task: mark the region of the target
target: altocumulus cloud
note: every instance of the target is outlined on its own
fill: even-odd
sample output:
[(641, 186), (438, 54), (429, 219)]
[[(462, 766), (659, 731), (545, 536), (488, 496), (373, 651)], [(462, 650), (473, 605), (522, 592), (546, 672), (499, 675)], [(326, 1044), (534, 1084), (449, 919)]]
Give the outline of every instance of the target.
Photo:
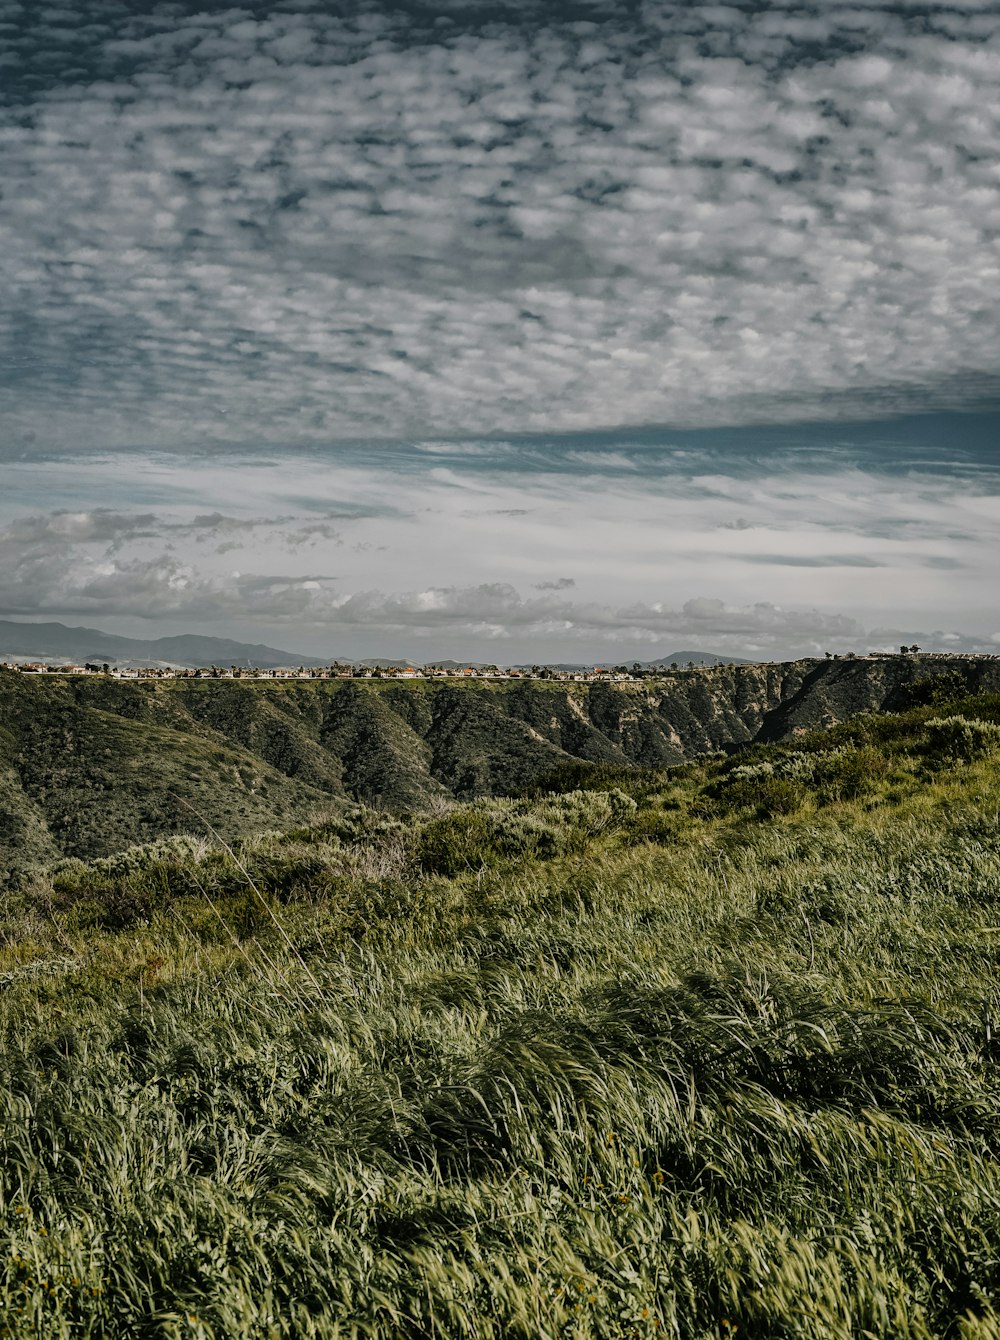
[(118, 0), (0, 0), (8, 91), (0, 122), (3, 402), (9, 443), (83, 446), (298, 442), (564, 430), (601, 425), (767, 421), (964, 402), (994, 386), (1000, 345), (998, 144), (1000, 33), (994, 4), (787, 3), (720, 5), (658, 3), (358, 6), (336, 18), (310, 3), (134, 6)]

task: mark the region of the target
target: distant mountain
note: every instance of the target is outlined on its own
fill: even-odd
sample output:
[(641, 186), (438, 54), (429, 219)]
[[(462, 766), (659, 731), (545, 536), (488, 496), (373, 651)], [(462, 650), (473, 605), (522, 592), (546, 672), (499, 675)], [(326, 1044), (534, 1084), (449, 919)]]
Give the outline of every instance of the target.
[(685, 650), (676, 652), (652, 661), (642, 663), (645, 668), (668, 668), (675, 663), (681, 668), (690, 663), (701, 666), (755, 664), (751, 659), (729, 655), (721, 655), (709, 652)]
[[(329, 664), (333, 658), (317, 658), (260, 644), (247, 644), (229, 639), (189, 634), (146, 640), (131, 638), (85, 627), (70, 627), (58, 622), (36, 623), (0, 620), (0, 660), (9, 657), (125, 665), (159, 664), (188, 667), (213, 665), (249, 665), (264, 668), (301, 665), (307, 667)], [(653, 661), (639, 663), (646, 669), (668, 668), (674, 661), (682, 668), (692, 661), (696, 665), (751, 664), (744, 658), (697, 651), (680, 651)], [(414, 667), (424, 664), (406, 657), (344, 658), (359, 666), (384, 669)], [(539, 662), (564, 671), (592, 670), (595, 665), (608, 666), (621, 663), (620, 659), (606, 658), (572, 663)], [(438, 659), (425, 663), (444, 669), (481, 668), (485, 663), (469, 660)], [(531, 669), (527, 663), (513, 668)], [(635, 662), (626, 657), (629, 667)]]
[(180, 666), (248, 664), (265, 668), (281, 666), (317, 666), (330, 661), (258, 644), (245, 644), (234, 640), (189, 634), (148, 640), (139, 640), (84, 627), (71, 627), (58, 623), (28, 623), (0, 620), (0, 657), (35, 657), (41, 660), (60, 658), (75, 662), (120, 663), (128, 661), (145, 663), (156, 662)]
[[(606, 668), (624, 663), (629, 668), (638, 663), (642, 669), (665, 669), (674, 664), (683, 669), (690, 663), (699, 666), (734, 665), (759, 663), (745, 658), (698, 651), (679, 651), (655, 660), (636, 662), (634, 658), (600, 658), (584, 662), (566, 663), (541, 662), (551, 669), (568, 672), (591, 670), (598, 666)], [(435, 662), (443, 666), (475, 665), (475, 662)], [(528, 664), (512, 667), (518, 669), (530, 669)]]
[(426, 663), (427, 668), (450, 669), (464, 669), (468, 668), (477, 669), (483, 668), (487, 663), (478, 662), (473, 660), (437, 659)]
[(419, 668), (420, 663), (404, 657), (400, 658), (376, 658), (358, 659), (351, 657), (344, 657), (344, 661), (349, 664), (360, 667), (387, 669), (394, 669)]

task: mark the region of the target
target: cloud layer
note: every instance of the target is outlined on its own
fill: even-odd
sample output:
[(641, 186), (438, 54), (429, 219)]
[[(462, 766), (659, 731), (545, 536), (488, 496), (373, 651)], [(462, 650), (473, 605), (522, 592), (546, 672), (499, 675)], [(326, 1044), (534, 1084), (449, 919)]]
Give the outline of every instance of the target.
[(192, 3), (139, 13), (115, 0), (83, 0), (71, 8), (42, 0), (0, 0), (10, 97), (0, 119), (3, 413), (10, 441), (26, 452), (41, 446), (281, 444), (441, 435), (555, 431), (610, 425), (768, 421), (963, 403), (996, 390), (1000, 341), (1000, 170), (998, 164), (1000, 24), (993, 4), (776, 3), (728, 6), (673, 3), (408, 7), (358, 5), (346, 19), (305, 1), (202, 11)]
[(513, 446), (505, 469), (473, 452), (426, 452), (366, 465), (363, 452), (334, 466), (326, 455), (205, 461), (119, 455), (58, 469), (74, 508), (42, 504), (52, 464), (11, 463), (4, 474), (13, 489), (0, 503), (0, 614), (94, 622), (131, 634), (205, 627), (314, 654), (464, 656), (496, 660), (655, 657), (687, 646), (772, 657), (908, 642), (965, 649), (996, 646), (995, 560), (1000, 521), (1000, 476), (983, 468), (958, 478), (938, 467), (888, 470), (820, 458), (813, 468), (770, 468), (759, 460), (741, 471), (717, 456), (712, 470), (697, 452), (620, 447), (589, 451), (586, 473), (525, 468)]

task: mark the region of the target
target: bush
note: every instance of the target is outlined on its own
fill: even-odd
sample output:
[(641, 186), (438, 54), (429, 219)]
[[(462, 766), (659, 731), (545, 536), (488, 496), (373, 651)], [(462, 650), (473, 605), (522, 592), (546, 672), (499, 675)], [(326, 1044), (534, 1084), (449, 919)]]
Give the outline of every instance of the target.
[(309, 841), (363, 843), (390, 835), (400, 836), (406, 829), (407, 825), (402, 819), (364, 805), (356, 805), (322, 823), (299, 830), (293, 835)]
[(870, 745), (836, 747), (820, 752), (794, 751), (771, 760), (736, 765), (709, 790), (726, 813), (749, 808), (763, 815), (789, 813), (803, 801), (808, 790), (823, 802), (854, 798), (870, 791), (874, 785), (888, 775), (890, 768), (884, 752)]
[(727, 814), (749, 809), (762, 818), (795, 812), (805, 800), (808, 784), (812, 782), (817, 764), (817, 757), (795, 751), (775, 759), (735, 766), (711, 787), (709, 793), (715, 799), (717, 811)]
[(622, 827), (635, 816), (637, 805), (635, 800), (617, 788), (607, 791), (575, 791), (543, 801), (536, 808), (545, 821), (578, 830), (585, 838)]
[(647, 809), (640, 812), (629, 826), (628, 833), (629, 841), (637, 844), (642, 842), (667, 843), (674, 841), (677, 837), (678, 823), (675, 813), (654, 809)]
[(757, 788), (756, 807), (759, 817), (770, 817), (791, 814), (801, 807), (805, 799), (806, 793), (802, 785), (787, 778), (778, 777), (764, 782)]
[(970, 688), (965, 675), (954, 668), (903, 686), (898, 693), (895, 704), (900, 711), (920, 707), (940, 707), (970, 694)]
[(88, 891), (94, 887), (112, 883), (117, 884), (138, 877), (143, 877), (156, 868), (164, 865), (189, 864), (202, 858), (208, 849), (204, 839), (182, 835), (163, 839), (147, 844), (127, 848), (110, 856), (85, 863), (73, 857), (57, 862), (52, 868), (53, 883), (56, 890), (65, 892)]
[(197, 887), (193, 874), (207, 846), (200, 838), (179, 836), (125, 849), (111, 856), (86, 863), (73, 857), (56, 863), (51, 869), (52, 889), (58, 901), (64, 904), (89, 903), (93, 921), (110, 929), (123, 929), (149, 920), (155, 911), (169, 903), (172, 898), (196, 893)]
[(931, 761), (941, 766), (958, 762), (970, 762), (1000, 749), (1000, 725), (958, 715), (945, 718), (932, 718), (925, 724), (928, 735), (928, 753)]
[(807, 792), (802, 783), (786, 777), (765, 773), (759, 773), (752, 777), (743, 776), (735, 779), (717, 790), (715, 796), (716, 808), (724, 814), (736, 813), (742, 810), (753, 810), (758, 817), (764, 818), (793, 813), (804, 803)]
[(852, 799), (870, 792), (876, 784), (887, 776), (890, 770), (888, 761), (883, 752), (870, 746), (840, 749), (817, 756), (813, 779), (819, 785), (823, 800)]
[(532, 816), (501, 810), (494, 804), (475, 805), (455, 811), (429, 823), (418, 834), (414, 856), (425, 873), (453, 877), (469, 870), (477, 870), (501, 860), (532, 855), (542, 857), (554, 855), (557, 845), (554, 833)]
[(505, 861), (531, 857), (545, 859), (567, 852), (579, 852), (596, 836), (620, 829), (635, 818), (637, 803), (618, 789), (605, 792), (574, 791), (564, 795), (548, 797), (533, 805), (524, 801), (485, 801), (454, 811), (427, 824), (418, 835), (415, 856), (424, 872), (452, 876)]
[(572, 791), (605, 792), (614, 790), (636, 796), (644, 795), (661, 787), (666, 779), (668, 769), (604, 762), (579, 761), (560, 765), (512, 793), (522, 798), (539, 798), (552, 793), (567, 793)]
[(736, 765), (725, 775), (734, 782), (756, 782), (778, 777), (800, 782), (812, 781), (818, 761), (815, 755), (794, 751), (779, 757), (773, 761), (767, 759), (758, 763)]

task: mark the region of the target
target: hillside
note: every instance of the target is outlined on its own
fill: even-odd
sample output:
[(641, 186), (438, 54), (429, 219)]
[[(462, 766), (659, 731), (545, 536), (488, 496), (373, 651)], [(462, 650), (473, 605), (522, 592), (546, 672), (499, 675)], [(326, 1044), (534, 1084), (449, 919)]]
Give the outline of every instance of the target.
[[(994, 1340), (1000, 1332), (1000, 1047), (1000, 934), (1000, 694), (944, 699), (941, 684), (918, 695), (937, 701), (666, 770), (611, 763), (572, 766), (584, 788), (475, 802), (404, 820), (353, 805), (334, 818), (223, 846), (181, 837), (98, 861), (62, 860), (17, 881), (3, 899), (0, 959), (0, 1240), (5, 1332), (13, 1337), (148, 1335), (285, 1340), (622, 1340), (672, 1334), (682, 1340)], [(332, 731), (379, 731), (392, 698), (343, 699)], [(410, 742), (424, 740), (436, 701), (413, 696)], [(855, 691), (826, 681), (822, 712)], [(263, 740), (270, 717), (245, 728)]]
[(117, 681), (103, 677), (38, 677), (0, 671), (0, 871), (66, 855), (93, 857), (176, 832), (217, 833), (228, 838), (337, 811), (356, 800), (398, 811), (419, 810), (451, 799), (504, 794), (533, 784), (556, 769), (579, 763), (666, 767), (712, 751), (743, 747), (756, 740), (778, 740), (864, 712), (903, 705), (913, 685), (945, 676), (954, 688), (1000, 688), (1000, 658), (891, 658), (703, 667), (633, 684), (346, 681)]

